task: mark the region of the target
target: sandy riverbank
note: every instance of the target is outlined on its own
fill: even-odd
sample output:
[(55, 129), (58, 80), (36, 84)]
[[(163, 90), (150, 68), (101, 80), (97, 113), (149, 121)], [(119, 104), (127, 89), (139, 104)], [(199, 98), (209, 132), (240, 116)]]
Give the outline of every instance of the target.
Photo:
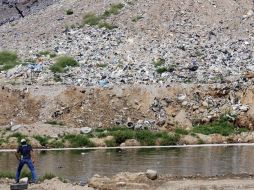
[[(29, 186), (29, 190), (92, 190), (96, 189), (103, 190), (124, 190), (128, 189), (145, 190), (195, 190), (199, 189), (206, 190), (214, 190), (221, 189), (219, 190), (246, 189), (254, 189), (254, 183), (253, 176), (246, 175), (242, 176), (232, 176), (224, 177), (204, 178), (197, 177), (187, 178), (173, 178), (165, 176), (160, 176), (155, 180), (151, 180), (146, 177), (144, 173), (119, 173), (111, 178), (103, 177), (96, 175), (92, 178), (90, 180), (87, 184), (83, 186), (75, 184), (61, 182), (58, 178), (54, 178), (50, 180), (46, 180), (38, 184), (34, 184)], [(14, 180), (1, 179), (0, 182), (0, 190), (10, 190), (10, 185)]]

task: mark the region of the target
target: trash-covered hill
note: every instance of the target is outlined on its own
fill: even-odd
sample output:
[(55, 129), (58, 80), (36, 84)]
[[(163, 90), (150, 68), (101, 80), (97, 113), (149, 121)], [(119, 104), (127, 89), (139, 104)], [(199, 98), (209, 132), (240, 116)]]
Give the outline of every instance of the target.
[[(203, 1), (195, 0), (106, 0), (61, 0), (52, 5), (9, 23), (0, 26), (0, 50), (16, 51), (20, 59), (11, 54), (15, 61), (15, 68), (2, 70), (0, 74), (0, 81), (3, 87), (0, 94), (3, 98), (1, 109), (8, 114), (1, 116), (2, 125), (7, 125), (11, 119), (16, 124), (30, 124), (51, 119), (63, 121), (67, 126), (81, 127), (86, 126), (93, 127), (132, 123), (137, 126), (149, 122), (159, 128), (167, 129), (180, 125), (190, 127), (194, 124), (213, 121), (225, 114), (236, 117), (237, 126), (252, 128), (254, 123), (253, 114), (254, 105), (253, 98), (254, 66), (254, 23), (253, 0), (207, 0)], [(29, 89), (27, 93), (35, 91), (37, 95), (17, 95)], [(58, 91), (58, 84), (66, 90)], [(71, 61), (66, 64), (62, 59)], [(69, 89), (69, 85), (77, 87)], [(61, 92), (59, 96), (54, 93)], [(31, 89), (26, 87), (31, 84)], [(13, 105), (14, 112), (10, 109)], [(16, 98), (14, 102), (11, 97)], [(13, 93), (18, 90), (17, 94)]]

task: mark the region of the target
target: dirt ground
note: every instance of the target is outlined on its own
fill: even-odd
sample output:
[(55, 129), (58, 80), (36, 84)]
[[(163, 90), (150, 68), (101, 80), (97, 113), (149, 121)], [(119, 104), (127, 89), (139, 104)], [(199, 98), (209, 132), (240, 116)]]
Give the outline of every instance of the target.
[[(132, 183), (132, 186), (130, 185), (125, 186), (121, 187), (122, 186), (107, 188), (107, 189), (118, 190), (133, 189), (131, 190), (137, 189), (142, 190), (140, 189), (147, 190), (237, 190), (235, 189), (243, 190), (254, 189), (254, 180), (249, 178), (241, 178), (235, 179), (208, 179), (198, 180), (194, 179), (184, 180), (173, 180), (165, 182), (161, 185), (157, 184), (157, 187), (149, 187), (145, 186), (141, 183)], [(31, 185), (29, 188), (31, 190), (92, 190), (94, 189), (87, 186), (80, 186), (62, 182), (57, 179), (53, 179), (51, 180), (47, 180), (40, 184)], [(9, 184), (0, 184), (0, 190), (9, 190), (10, 188)], [(106, 188), (97, 188), (100, 189), (104, 189)]]

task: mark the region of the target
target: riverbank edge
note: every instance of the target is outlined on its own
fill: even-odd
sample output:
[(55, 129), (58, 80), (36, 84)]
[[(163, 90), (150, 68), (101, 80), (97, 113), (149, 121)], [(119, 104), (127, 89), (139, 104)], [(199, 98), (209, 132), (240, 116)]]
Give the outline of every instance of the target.
[[(31, 188), (35, 188), (41, 187), (47, 185), (57, 186), (64, 185), (66, 189), (72, 190), (73, 189), (87, 189), (91, 190), (98, 189), (117, 189), (115, 188), (121, 189), (125, 187), (132, 186), (138, 187), (135, 189), (147, 189), (152, 190), (161, 188), (169, 183), (175, 183), (175, 185), (179, 185), (183, 183), (189, 183), (187, 182), (195, 183), (200, 182), (209, 184), (211, 182), (219, 182), (219, 183), (223, 181), (227, 183), (234, 182), (243, 182), (247, 181), (253, 185), (254, 185), (252, 181), (254, 177), (254, 174), (231, 174), (216, 176), (205, 177), (197, 175), (193, 176), (170, 176), (165, 174), (159, 175), (154, 179), (150, 179), (145, 172), (141, 172), (135, 173), (125, 172), (121, 172), (109, 178), (105, 176), (104, 177), (97, 175), (95, 175), (89, 179), (86, 183), (79, 182), (63, 181), (63, 179), (56, 177), (50, 179), (46, 179), (42, 181), (40, 181), (36, 184), (30, 184)], [(4, 178), (0, 178), (0, 187), (3, 187), (7, 188), (10, 184), (14, 183), (14, 179)], [(48, 189), (51, 190), (51, 188)]]
[[(72, 150), (101, 150), (120, 149), (143, 149), (162, 148), (186, 148), (205, 147), (227, 147), (246, 146), (254, 146), (254, 143), (233, 143), (229, 144), (227, 143), (225, 144), (205, 144), (187, 145), (179, 145), (161, 146), (138, 146), (120, 147), (122, 146), (114, 147), (88, 147), (70, 148), (34, 148), (35, 151), (55, 151)], [(0, 152), (14, 152), (17, 150), (15, 149), (0, 149)]]

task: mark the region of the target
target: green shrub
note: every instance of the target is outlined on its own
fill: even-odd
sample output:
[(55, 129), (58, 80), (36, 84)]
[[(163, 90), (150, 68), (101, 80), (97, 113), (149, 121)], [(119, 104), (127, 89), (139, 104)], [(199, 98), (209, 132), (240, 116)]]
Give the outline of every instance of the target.
[(75, 148), (76, 147), (85, 147), (85, 146), (89, 147), (93, 147), (95, 146), (90, 140), (87, 136), (83, 135), (68, 135), (64, 136), (64, 139), (68, 140), (70, 142), (71, 146)]
[(16, 53), (15, 52), (5, 51), (1, 51), (0, 54), (0, 70), (7, 70), (12, 68), (16, 66), (17, 65), (21, 64), (21, 63)]
[(169, 70), (165, 67), (159, 67), (156, 69), (157, 73), (161, 74), (168, 71)]
[(0, 144), (1, 146), (4, 142), (5, 144), (5, 140), (1, 138), (0, 139)]
[(56, 176), (54, 174), (50, 173), (45, 173), (41, 178), (40, 176), (39, 181), (49, 180), (55, 178)]
[(83, 25), (87, 24), (87, 25), (91, 26), (98, 25), (102, 18), (101, 17), (96, 15), (97, 14), (91, 13), (86, 14), (83, 18)]
[(132, 18), (132, 22), (136, 22), (143, 18), (142, 16), (136, 16)]
[(46, 56), (50, 54), (50, 51), (48, 50), (44, 50), (46, 51), (41, 51), (37, 54), (41, 55)]
[(78, 64), (76, 60), (75, 60), (71, 57), (65, 56), (61, 56), (63, 57), (59, 57), (56, 62), (55, 64), (50, 67), (50, 70), (55, 73), (60, 73), (64, 72), (66, 67), (73, 67), (78, 66)]
[(108, 132), (97, 132), (95, 133), (96, 137), (101, 138), (107, 137), (108, 136)]
[(39, 141), (39, 142), (42, 146), (46, 146), (48, 144), (49, 138), (50, 137), (37, 135), (33, 137), (38, 141)]
[(141, 131), (137, 131), (135, 136), (138, 141), (143, 145), (145, 145), (150, 146), (155, 145), (156, 139), (156, 134), (148, 130), (143, 130)]
[(205, 144), (205, 143), (202, 139), (198, 138), (198, 142), (196, 143), (201, 144)]
[(0, 180), (2, 178), (15, 179), (15, 173), (11, 172), (6, 172), (0, 171)]
[(64, 148), (64, 144), (63, 140), (54, 140), (50, 142), (49, 141), (48, 145), (53, 148)]
[(116, 15), (119, 14), (120, 10), (124, 7), (124, 4), (118, 3), (120, 4), (112, 4), (110, 7), (110, 9), (106, 10), (103, 15), (104, 18), (108, 17), (112, 15)]
[(234, 124), (230, 122), (226, 119), (228, 118), (222, 118), (209, 124), (205, 124), (196, 126), (195, 125), (191, 132), (205, 134), (205, 135), (216, 134), (220, 134), (224, 136), (228, 136), (231, 134), (239, 134), (239, 133), (248, 131), (248, 129), (244, 128), (238, 128), (233, 125)]
[(160, 145), (164, 146), (171, 145), (177, 145), (179, 141), (180, 137), (180, 135), (178, 134), (171, 134), (173, 135), (168, 135), (161, 138)]
[(49, 54), (50, 58), (54, 58), (58, 55), (57, 54), (52, 52)]
[(107, 22), (103, 21), (104, 22), (99, 22), (98, 26), (100, 27), (98, 28), (105, 28), (111, 30), (115, 28), (116, 28), (118, 27)]
[(156, 138), (162, 138), (169, 135), (168, 134), (166, 131), (159, 131), (161, 132), (156, 132), (155, 134)]
[(176, 128), (175, 131), (176, 134), (184, 135), (188, 135), (189, 133), (186, 129), (180, 128)]
[(16, 137), (17, 138), (17, 142), (20, 143), (21, 139), (26, 139), (28, 142), (27, 136), (22, 134), (18, 132), (12, 134), (8, 137)]
[(105, 143), (107, 146), (108, 147), (116, 147), (117, 145), (116, 141), (114, 140), (116, 139), (111, 139), (113, 140), (106, 140)]
[(113, 135), (115, 139), (117, 145), (119, 145), (124, 142), (128, 139), (133, 139), (134, 137), (134, 131), (127, 129), (129, 130), (121, 130), (113, 131), (112, 130), (111, 135)]
[(68, 9), (67, 11), (66, 9), (66, 14), (68, 15), (72, 15), (74, 13), (72, 9)]
[(60, 75), (56, 74), (54, 74), (54, 76), (53, 80), (56, 82), (62, 82), (63, 81)]

